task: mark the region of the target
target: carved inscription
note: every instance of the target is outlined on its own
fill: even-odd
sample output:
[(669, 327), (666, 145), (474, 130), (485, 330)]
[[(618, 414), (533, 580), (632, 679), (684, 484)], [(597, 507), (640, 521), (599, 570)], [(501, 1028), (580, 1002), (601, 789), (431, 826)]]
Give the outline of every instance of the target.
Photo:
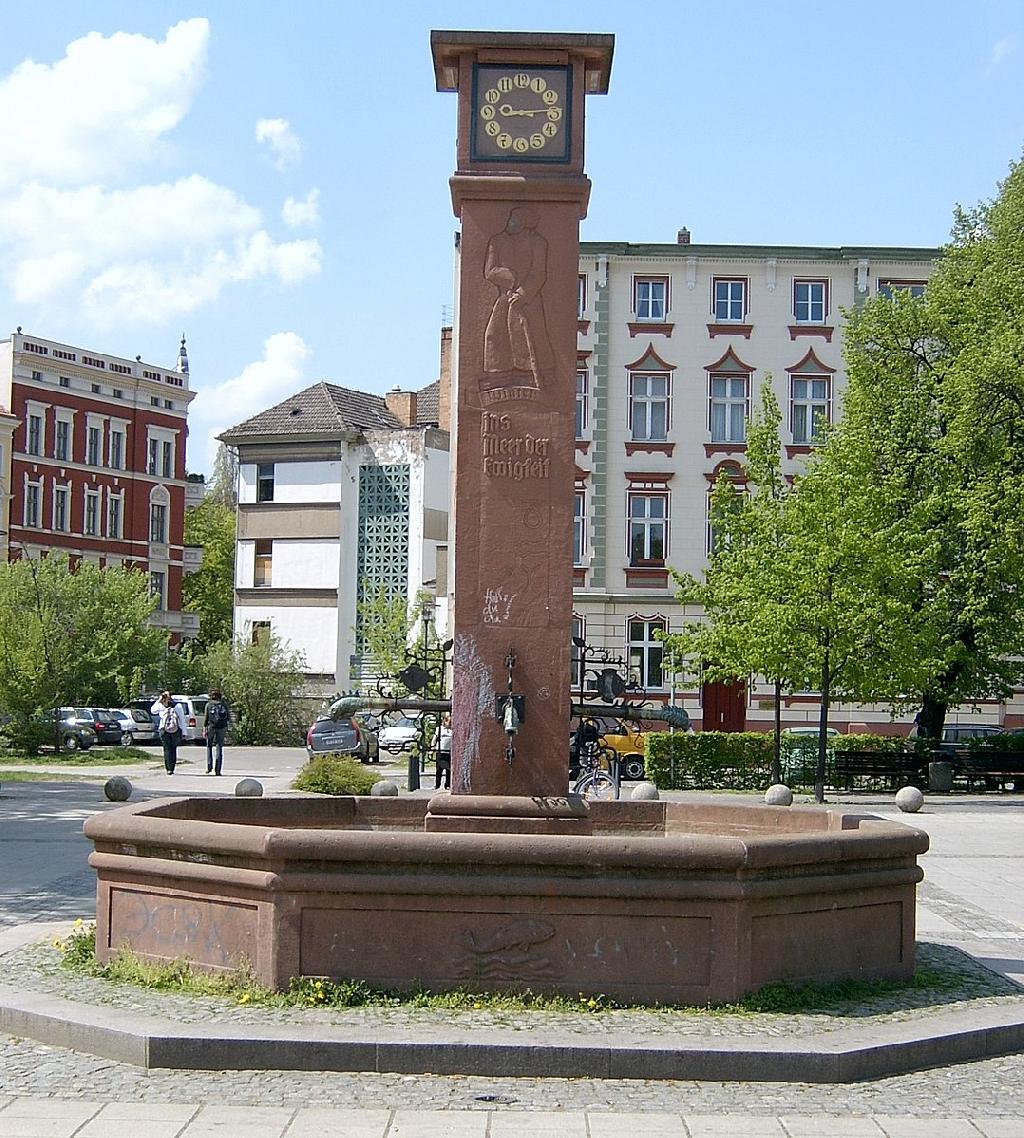
[(526, 479), (546, 479), (550, 477), (550, 438), (527, 432), (523, 434), (516, 433), (512, 417), (508, 414), (484, 412), (481, 422), (482, 462), (484, 473), (492, 478), (519, 481)]

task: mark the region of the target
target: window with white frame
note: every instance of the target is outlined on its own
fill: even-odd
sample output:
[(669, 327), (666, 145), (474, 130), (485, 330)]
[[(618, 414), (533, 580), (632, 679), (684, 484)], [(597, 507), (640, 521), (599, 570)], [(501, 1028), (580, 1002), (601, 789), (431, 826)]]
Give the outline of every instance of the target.
[(100, 494), (98, 490), (85, 489), (84, 532), (87, 536), (99, 536), (99, 530)]
[(150, 437), (148, 441), (147, 473), (151, 475), (156, 475), (158, 469), (159, 447), (159, 440)]
[[(715, 501), (715, 487), (710, 487), (706, 499), (706, 551), (709, 556), (726, 548), (722, 525), (723, 519), (723, 507), (721, 501)], [(743, 502), (745, 493), (741, 468), (731, 464), (726, 470), (737, 493), (730, 501), (730, 509), (739, 509)]]
[(87, 465), (94, 466), (99, 466), (101, 462), (102, 446), (102, 427), (90, 423), (87, 427), (87, 438), (86, 459)]
[(742, 322), (746, 313), (746, 289), (747, 283), (745, 279), (714, 278), (712, 283), (713, 291), (713, 301), (712, 308), (714, 319), (719, 322)]
[(794, 443), (813, 443), (820, 439), (822, 427), (830, 422), (831, 388), (831, 376), (791, 375), (791, 430)]
[(662, 663), (664, 652), (664, 644), (657, 638), (656, 633), (665, 631), (666, 626), (664, 618), (632, 617), (628, 622), (628, 655), (630, 678), (638, 683), (642, 689), (650, 690), (664, 688), (664, 683)]
[(897, 292), (906, 294), (913, 298), (918, 299), (924, 296), (926, 291), (926, 281), (899, 280), (884, 279), (878, 281), (877, 290), (878, 294), (891, 300)]
[(167, 540), (167, 505), (159, 501), (153, 501), (150, 505), (150, 525), (149, 538), (151, 544), (165, 544)]
[(109, 468), (114, 469), (123, 469), (126, 450), (126, 434), (124, 428), (112, 426), (109, 437)]
[(43, 451), (44, 418), (42, 414), (37, 412), (30, 412), (27, 417), (26, 428), (26, 450), (29, 455), (41, 456)]
[(272, 587), (272, 573), (273, 543), (271, 539), (259, 539), (255, 543), (254, 578), (254, 588)]
[(664, 565), (668, 542), (668, 493), (628, 492), (627, 497), (627, 550), (630, 566)]
[(26, 527), (39, 528), (40, 522), (42, 499), (42, 482), (27, 481), (25, 485), (25, 496), (24, 523)]
[(69, 527), (69, 489), (66, 485), (60, 486), (55, 485), (53, 492), (53, 530), (66, 533)]
[(122, 538), (123, 502), (123, 494), (115, 494), (111, 493), (108, 500), (107, 536), (112, 539), (118, 539)]
[(581, 616), (573, 614), (571, 620), (570, 665), (571, 665), (570, 682), (570, 689), (580, 690), (582, 681), (582, 661), (583, 651), (577, 641), (585, 642), (585, 622)]
[(587, 299), (587, 278), (586, 274), (578, 274), (577, 314), (578, 319), (583, 319), (586, 307)]
[(634, 441), (666, 441), (669, 423), (669, 376), (665, 373), (630, 373), (630, 400), (629, 407), (631, 436)]
[(741, 443), (745, 441), (745, 431), (749, 408), (749, 373), (737, 374), (710, 374), (709, 379), (709, 428), (712, 442)]
[(168, 478), (173, 477), (175, 450), (175, 440), (172, 432), (158, 428), (150, 428), (147, 437), (147, 472), (151, 475)]
[(60, 461), (70, 461), (72, 457), (72, 422), (65, 418), (57, 418), (55, 422), (54, 449), (54, 458)]
[(272, 634), (271, 622), (268, 620), (255, 620), (250, 623), (250, 640), (253, 645), (265, 644), (270, 641)]
[(163, 440), (161, 444), (161, 473), (164, 478), (172, 478), (174, 473), (173, 466), (173, 443), (168, 440)]
[(589, 371), (584, 368), (578, 368), (576, 375), (575, 433), (575, 438), (579, 440), (584, 438), (588, 423), (589, 383)]
[(256, 502), (270, 502), (274, 501), (275, 477), (275, 467), (273, 463), (263, 463), (257, 465)]
[(582, 566), (585, 560), (586, 540), (586, 495), (584, 490), (576, 490), (574, 497), (573, 542), (573, 566)]
[(828, 311), (828, 282), (824, 280), (794, 280), (794, 317), (797, 323), (821, 324), (825, 321)]
[(166, 609), (166, 574), (162, 571), (154, 570), (150, 572), (150, 593), (156, 600), (156, 608), (158, 611)]
[(655, 322), (663, 322), (666, 318), (668, 307), (669, 281), (668, 277), (635, 277), (634, 282), (634, 311), (637, 319)]

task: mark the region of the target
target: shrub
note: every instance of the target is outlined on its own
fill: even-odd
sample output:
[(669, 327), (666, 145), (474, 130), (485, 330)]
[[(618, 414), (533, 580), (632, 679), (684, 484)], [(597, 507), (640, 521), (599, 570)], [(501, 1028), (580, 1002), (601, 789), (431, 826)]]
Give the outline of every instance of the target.
[(1024, 752), (1024, 735), (1005, 732), (977, 737), (968, 741), (968, 749), (972, 752), (976, 751), (995, 750), (1013, 752)]
[(362, 764), (348, 756), (333, 754), (324, 754), (313, 758), (301, 769), (292, 785), (294, 789), (330, 795), (367, 795), (377, 780), (377, 775), (365, 770)]
[(696, 733), (654, 733), (646, 735), (645, 762), (648, 777), (661, 789), (701, 790), (715, 789), (762, 790), (771, 783), (772, 735), (759, 732), (726, 733), (722, 732), (700, 732)]

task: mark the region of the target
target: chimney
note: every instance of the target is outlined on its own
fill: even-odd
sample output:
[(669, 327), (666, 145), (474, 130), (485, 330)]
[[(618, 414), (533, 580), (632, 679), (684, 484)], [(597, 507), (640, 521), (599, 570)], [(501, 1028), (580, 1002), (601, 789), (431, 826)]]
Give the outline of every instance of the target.
[(691, 235), (689, 229), (685, 227), (678, 229), (677, 238), (677, 243), (680, 245), (689, 245), (691, 240)]
[(451, 399), (452, 327), (442, 327), (441, 332), (438, 407), (438, 426), (445, 431), (451, 431)]
[(386, 393), (384, 397), (387, 408), (399, 421), (403, 427), (411, 427), (416, 424), (417, 408), (417, 397), (414, 391), (402, 391), (398, 387)]

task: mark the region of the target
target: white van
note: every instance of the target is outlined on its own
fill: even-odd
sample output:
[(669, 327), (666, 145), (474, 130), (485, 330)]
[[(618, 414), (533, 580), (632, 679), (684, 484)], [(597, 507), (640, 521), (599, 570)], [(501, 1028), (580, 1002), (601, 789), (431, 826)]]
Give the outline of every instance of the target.
[(186, 695), (172, 694), (172, 700), (181, 707), (184, 713), (186, 725), (181, 742), (205, 745), (203, 734), (203, 721), (205, 710), (210, 698), (208, 694), (196, 695)]

